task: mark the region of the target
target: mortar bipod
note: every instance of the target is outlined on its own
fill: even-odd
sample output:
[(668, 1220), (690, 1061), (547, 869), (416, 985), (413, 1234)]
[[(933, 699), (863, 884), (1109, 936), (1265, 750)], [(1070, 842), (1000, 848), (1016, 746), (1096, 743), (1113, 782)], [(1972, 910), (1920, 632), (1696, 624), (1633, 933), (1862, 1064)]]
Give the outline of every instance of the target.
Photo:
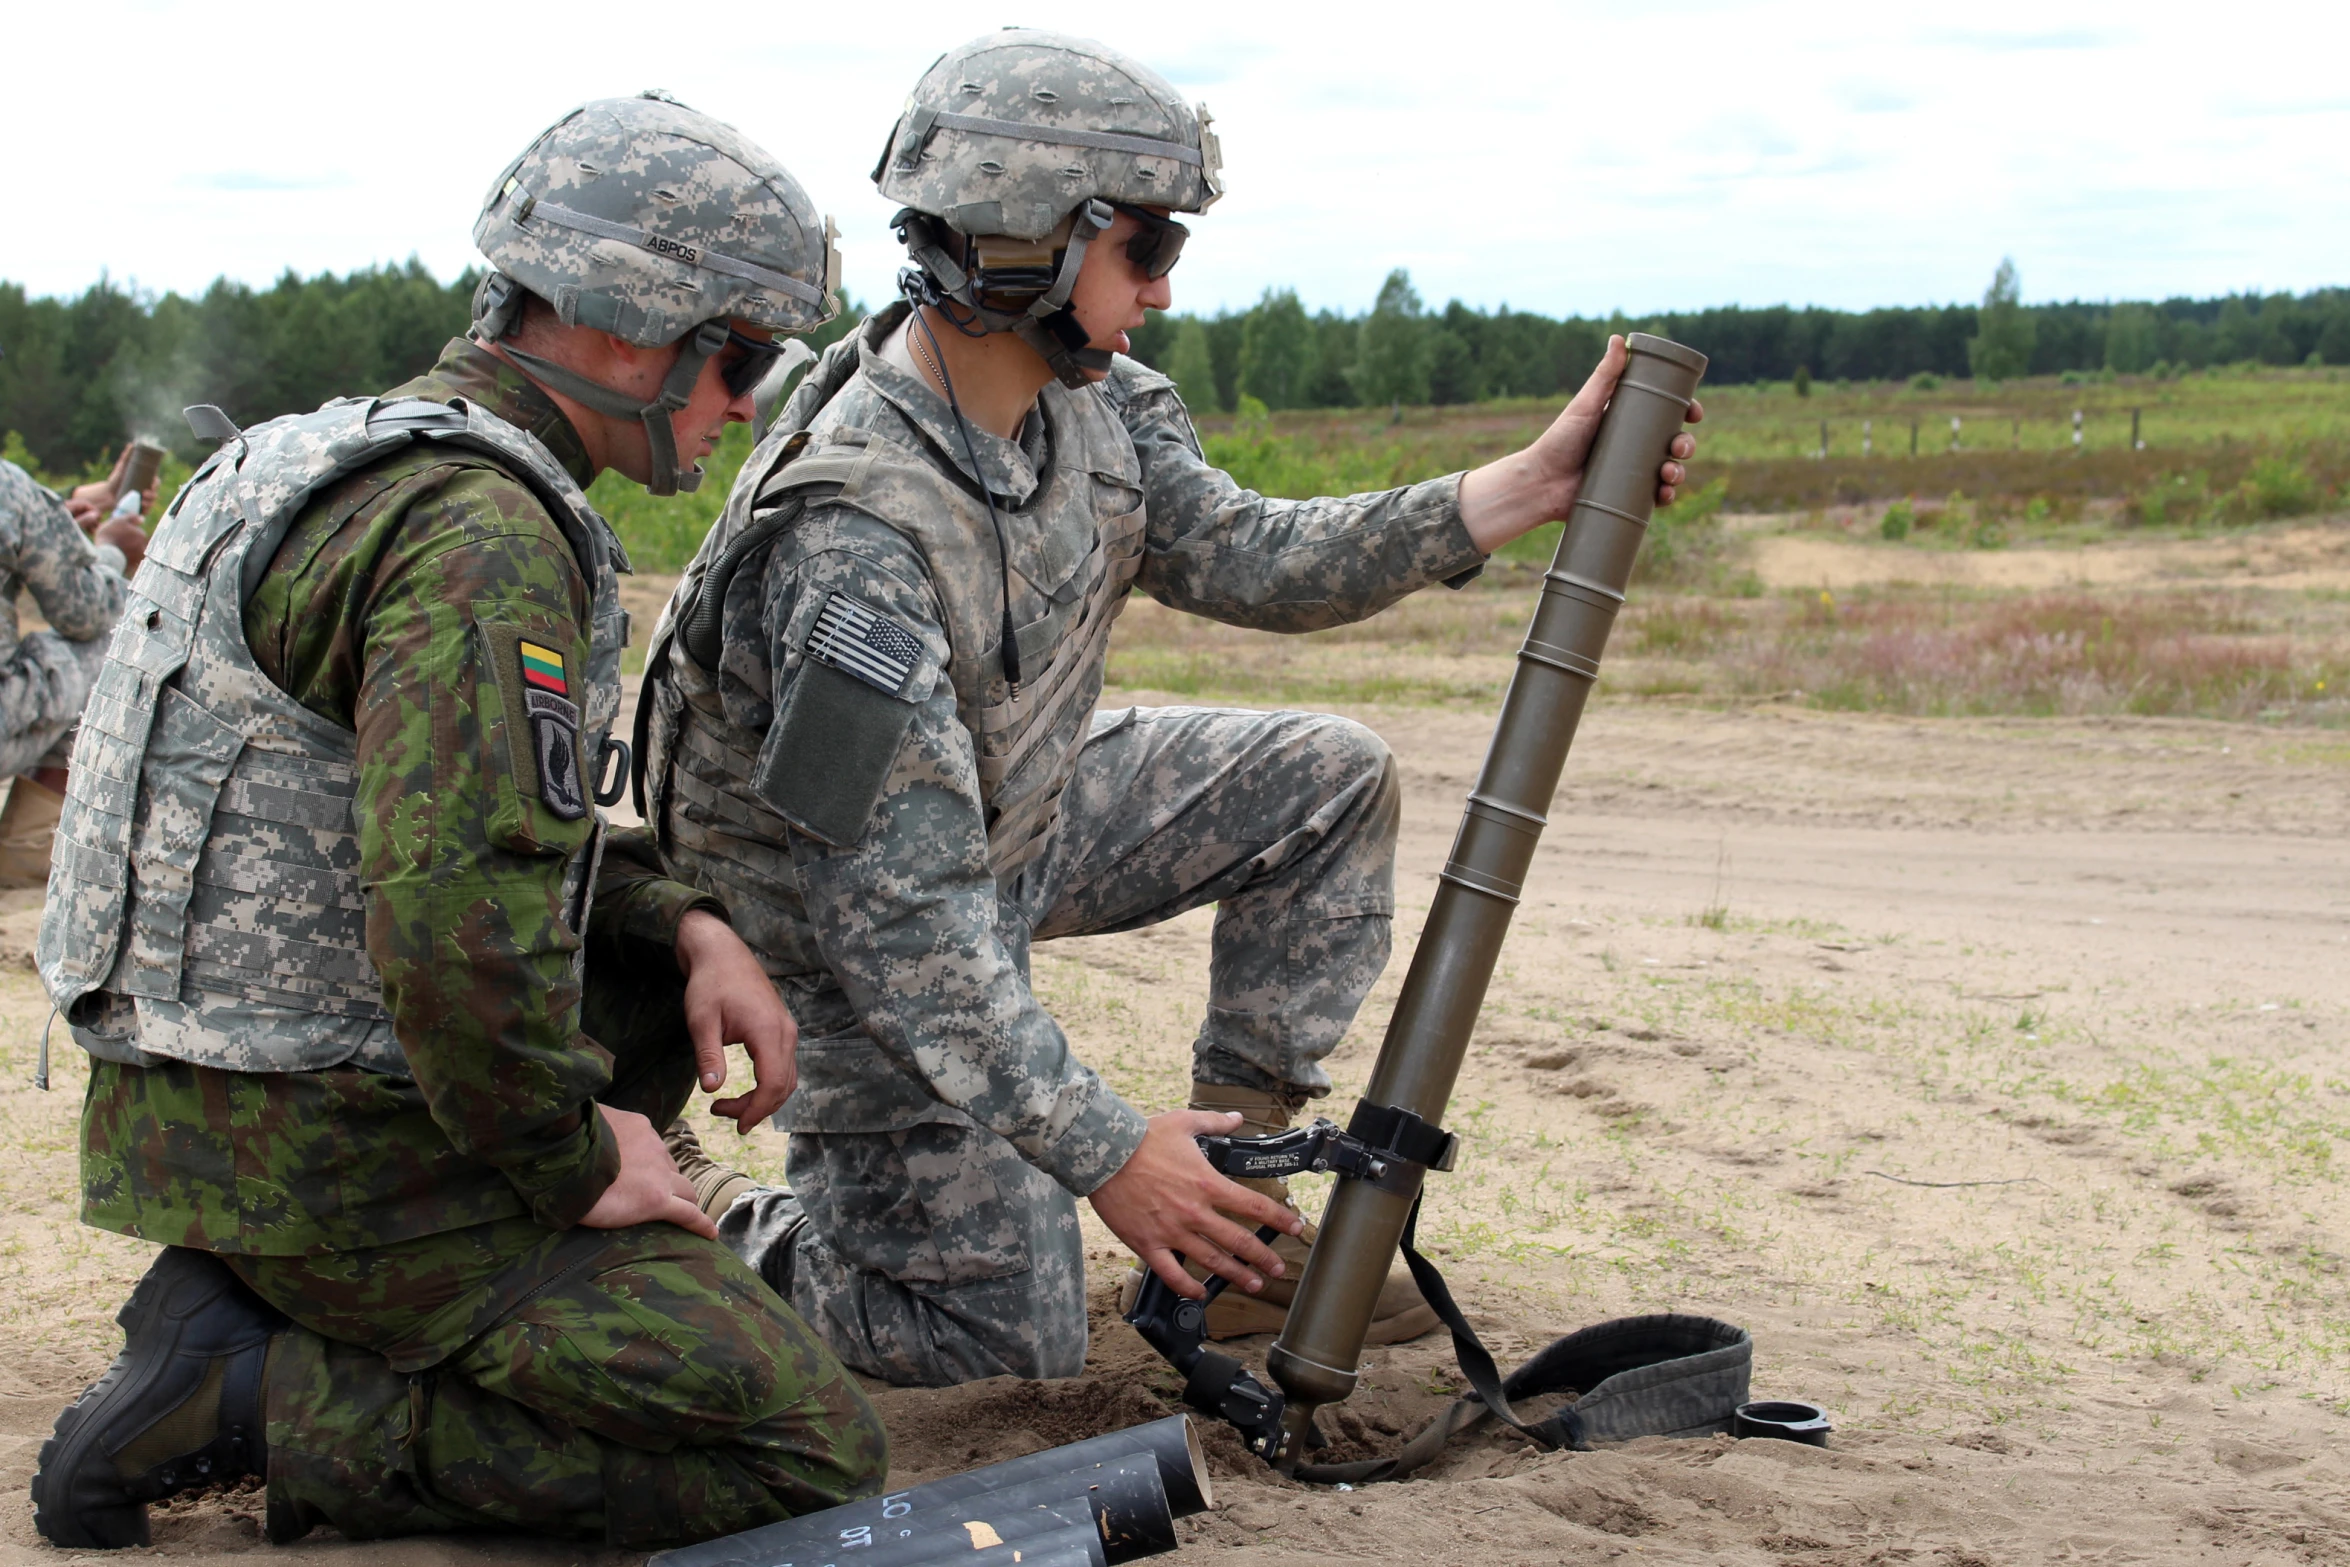
[[(1412, 1201), (1398, 1247), (1424, 1297), (1451, 1335), (1457, 1363), (1470, 1392), (1388, 1458), (1328, 1464), (1292, 1463), (1294, 1477), (1314, 1483), (1362, 1483), (1403, 1478), (1432, 1461), (1445, 1446), (1491, 1419), (1512, 1427), (1543, 1450), (1585, 1448), (1590, 1441), (1727, 1429), (1732, 1411), (1748, 1398), (1752, 1343), (1745, 1330), (1701, 1316), (1655, 1314), (1597, 1324), (1559, 1338), (1505, 1377), (1461, 1311), (1441, 1273), (1418, 1248), (1419, 1172), (1452, 1168), (1458, 1142), (1415, 1116), (1365, 1104), (1344, 1132), (1327, 1119), (1268, 1138), (1199, 1138), (1210, 1164), (1226, 1175), (1257, 1179), (1324, 1171), (1396, 1190), (1400, 1176)], [(1206, 1308), (1228, 1285), (1221, 1275), (1208, 1278), (1201, 1300), (1185, 1299), (1148, 1270), (1126, 1321), (1185, 1378), (1185, 1402), (1235, 1427), (1246, 1446), (1270, 1464), (1299, 1457), (1282, 1452), (1287, 1398), (1236, 1358), (1207, 1347)], [(1520, 1416), (1516, 1402), (1558, 1393), (1579, 1395), (1539, 1418)], [(1322, 1446), (1320, 1434), (1309, 1422), (1300, 1438), (1308, 1451)], [(1267, 1225), (1256, 1236), (1269, 1243), (1279, 1232)]]
[[(1307, 1173), (1333, 1173), (1410, 1197), (1427, 1169), (1451, 1171), (1457, 1157), (1458, 1139), (1405, 1110), (1360, 1102), (1346, 1130), (1326, 1118), (1266, 1137), (1202, 1136), (1196, 1141), (1216, 1171), (1234, 1179), (1281, 1179)], [(1148, 1269), (1126, 1320), (1185, 1380), (1184, 1399), (1190, 1406), (1233, 1426), (1250, 1449), (1271, 1464), (1281, 1458), (1280, 1435), (1286, 1399), (1235, 1358), (1207, 1347), (1206, 1310), (1229, 1284), (1221, 1275), (1209, 1277), (1200, 1300), (1183, 1298)], [(1256, 1231), (1260, 1242), (1271, 1242), (1280, 1232), (1268, 1224)]]
[[(1123, 1319), (1185, 1379), (1184, 1399), (1191, 1407), (1234, 1426), (1249, 1449), (1270, 1462), (1276, 1453), (1285, 1406), (1283, 1394), (1259, 1380), (1240, 1360), (1206, 1347), (1206, 1309), (1229, 1284), (1220, 1274), (1205, 1281), (1205, 1294), (1198, 1300), (1184, 1298), (1146, 1267), (1137, 1297)], [(1270, 1242), (1279, 1232), (1269, 1224), (1256, 1231), (1259, 1241)]]

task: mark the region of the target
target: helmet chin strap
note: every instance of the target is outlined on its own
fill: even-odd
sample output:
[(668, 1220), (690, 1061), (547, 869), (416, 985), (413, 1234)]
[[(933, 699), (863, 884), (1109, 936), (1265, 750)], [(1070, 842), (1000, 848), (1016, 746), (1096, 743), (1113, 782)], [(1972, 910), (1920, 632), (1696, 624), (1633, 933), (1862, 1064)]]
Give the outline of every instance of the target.
[(705, 473), (699, 465), (679, 471), (672, 414), (688, 403), (706, 361), (726, 346), (728, 329), (725, 321), (703, 322), (682, 340), (680, 352), (652, 401), (643, 401), (585, 377), (570, 368), (506, 344), (502, 351), (544, 385), (608, 417), (638, 419), (645, 429), (651, 469), (644, 487), (655, 497), (698, 489)]
[(917, 302), (954, 301), (984, 333), (1011, 332), (1038, 354), (1063, 385), (1078, 390), (1111, 367), (1111, 352), (1090, 347), (1090, 335), (1069, 304), (1088, 246), (1115, 222), (1115, 210), (1097, 198), (1076, 209), (1068, 239), (1050, 287), (1018, 312), (993, 309), (983, 302), (989, 290), (986, 269), (967, 270), (953, 258), (945, 241), (950, 234), (935, 219), (907, 208), (896, 219), (931, 297)]

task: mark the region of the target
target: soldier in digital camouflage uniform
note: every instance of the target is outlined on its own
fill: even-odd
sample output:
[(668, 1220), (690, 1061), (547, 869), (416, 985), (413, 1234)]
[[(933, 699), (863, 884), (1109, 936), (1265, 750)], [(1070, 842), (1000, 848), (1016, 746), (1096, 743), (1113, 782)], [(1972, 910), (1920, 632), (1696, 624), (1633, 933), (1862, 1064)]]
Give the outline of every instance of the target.
[[(1311, 1239), (1277, 1182), (1246, 1190), (1208, 1168), (1194, 1135), (1277, 1127), (1331, 1085), (1321, 1067), (1388, 958), (1399, 787), (1387, 749), (1362, 725), (1323, 715), (1161, 708), (1095, 713), (1110, 629), (1133, 586), (1172, 606), (1264, 631), (1301, 632), (1355, 621), (1430, 583), (1467, 580), (1501, 541), (1566, 512), (1621, 349), (1534, 447), (1480, 471), (1352, 499), (1268, 500), (1208, 465), (1172, 383), (1119, 353), (1146, 307), (1164, 309), (1185, 230), (1166, 214), (1203, 211), (1221, 191), (1209, 121), (1148, 68), (1085, 40), (1007, 29), (946, 54), (919, 82), (875, 172), (915, 264), (901, 275), (909, 297), (827, 354), (752, 458), (657, 634), (648, 677), (647, 815), (676, 874), (718, 895), (789, 992), (802, 1028), (802, 1090), (787, 1108), (790, 1187), (738, 1198), (720, 1228), (856, 1368), (906, 1384), (1076, 1373), (1087, 1349), (1077, 1197), (1178, 1290), (1201, 1294), (1174, 1253), (1238, 1281), (1210, 1310), (1219, 1334), (1276, 1328)], [(1145, 1119), (1082, 1060), (1029, 986), (1032, 943), (1143, 925), (1216, 904), (1208, 1010), (1196, 1043), (1193, 1108)], [(1376, 1338), (1424, 1332), (1434, 1317), (1399, 1269), (1379, 1303)], [(1250, 1228), (1266, 1222), (1290, 1233), (1270, 1250)]]
[(886, 1473), (883, 1433), (861, 1392), (803, 1321), (723, 1245), (660, 1141), (699, 1079), (715, 1088), (730, 1040), (750, 1049), (755, 1089), (717, 1107), (750, 1123), (791, 1092), (791, 1019), (713, 899), (662, 877), (642, 839), (606, 833), (589, 797), (617, 797), (621, 548), (581, 490), (605, 466), (667, 494), (683, 487), (778, 350), (768, 333), (811, 329), (832, 312), (828, 230), (773, 159), (719, 122), (655, 95), (587, 104), (546, 132), (494, 184), (474, 236), (491, 260), (472, 334), (406, 386), (237, 432), (215, 411), (193, 411), (226, 440), (161, 521), (79, 741), (38, 958), (49, 989), (93, 1065), (83, 1124), (84, 1218), (167, 1247), (123, 1309), (124, 1355), (59, 1421), (32, 1486), (40, 1532), (62, 1546), (144, 1542), (144, 1502), (247, 1473), (265, 1475), (273, 1540), (328, 1523), (352, 1538), (491, 1527), (649, 1547), (736, 1530), (868, 1493)]
[[(64, 500), (14, 464), (0, 460), (0, 778), (11, 780), (7, 805), (0, 809), (0, 887), (41, 885), (48, 861), (50, 840), (62, 798), (66, 746), (104, 656), (105, 638), (122, 610), (129, 551), (144, 542), (135, 521), (101, 522), (99, 543), (86, 536)], [(26, 634), (20, 629), (19, 597), (28, 589), (51, 629)], [(112, 509), (120, 464), (114, 481), (85, 487), (91, 508)]]

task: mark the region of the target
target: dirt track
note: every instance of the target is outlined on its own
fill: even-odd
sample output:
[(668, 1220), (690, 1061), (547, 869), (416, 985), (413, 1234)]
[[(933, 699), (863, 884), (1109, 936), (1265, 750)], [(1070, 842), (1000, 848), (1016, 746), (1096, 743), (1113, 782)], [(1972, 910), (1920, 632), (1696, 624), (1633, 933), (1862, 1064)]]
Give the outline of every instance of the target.
[[(1838, 1419), (1831, 1450), (1720, 1440), (1546, 1456), (1491, 1438), (1427, 1481), (1338, 1495), (1280, 1486), (1226, 1452), (1222, 1507), (1192, 1537), (1253, 1560), (1534, 1563), (1590, 1557), (1693, 1562), (2350, 1561), (2350, 1467), (2339, 1454), (2350, 1397), (2350, 1308), (2342, 1277), (2350, 1101), (2342, 972), (2350, 947), (2349, 747), (2327, 734), (2177, 722), (1916, 722), (1758, 709), (1719, 714), (1605, 705), (1589, 717), (1454, 1113), (1473, 1150), (1432, 1195), (1428, 1228), (1464, 1298), (1506, 1362), (1568, 1327), (1641, 1309), (1703, 1310), (1754, 1330), (1758, 1394), (1812, 1398)], [(22, 1486), (53, 1410), (112, 1353), (110, 1314), (142, 1256), (69, 1222), (75, 1060), (61, 1059), (58, 1093), (24, 1090), (42, 1009), (29, 977), (0, 981), (1, 1248), (15, 1278), (0, 1313), (0, 1560), (39, 1560)], [(1106, 1308), (1121, 1265), (1097, 1231), (1095, 1363), (1078, 1383), (882, 1393), (903, 1475), (916, 1477), (1155, 1415), (1168, 1385)], [(1042, 949), (1036, 978), (1075, 1038), (1129, 1093), (1158, 1106), (1179, 1093), (1207, 955), (1204, 914), (1149, 932)], [(1423, 709), (1361, 714), (1391, 738), (1409, 781), (1400, 937), (1413, 935), (1490, 719)], [(1427, 1342), (1373, 1355), (1367, 1386), (1337, 1423), (1342, 1445), (1383, 1445), (1446, 1401), (1449, 1351)], [(258, 1548), (236, 1505), (208, 1500), (162, 1520), (163, 1552), (184, 1559)], [(582, 1560), (577, 1550), (415, 1543), (366, 1549), (383, 1561)], [(1342, 1103), (1362, 1083), (1403, 953), (1335, 1065)], [(318, 1540), (282, 1557), (353, 1556)]]
[[(2285, 525), (2192, 539), (2157, 538), (2110, 541), (2090, 549), (1959, 550), (1879, 545), (1867, 538), (1875, 525), (1873, 513), (1848, 511), (1838, 513), (1858, 539), (1812, 533), (1771, 531), (1752, 539), (1752, 564), (1763, 581), (1773, 587), (1845, 589), (1894, 582), (1982, 589), (2094, 588), (2184, 586), (2339, 591), (2350, 586), (2350, 537), (2339, 525)], [(1746, 518), (1741, 523), (1776, 530), (1783, 518)]]

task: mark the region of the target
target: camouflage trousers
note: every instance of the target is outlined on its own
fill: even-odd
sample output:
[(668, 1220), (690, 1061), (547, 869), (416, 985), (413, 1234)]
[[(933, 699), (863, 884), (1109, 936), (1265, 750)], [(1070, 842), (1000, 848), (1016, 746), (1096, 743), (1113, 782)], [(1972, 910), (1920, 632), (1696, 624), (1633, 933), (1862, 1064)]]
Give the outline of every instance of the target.
[(65, 766), (69, 762), (72, 737), (110, 642), (105, 636), (78, 643), (49, 630), (27, 633), (13, 652), (0, 661), (0, 779), (48, 766)]
[[(1139, 929), (1211, 903), (1216, 906), (1206, 1015), (1195, 1043), (1194, 1074), (1203, 1081), (1287, 1090), (1304, 1099), (1330, 1090), (1319, 1061), (1338, 1044), (1389, 957), (1400, 786), (1386, 745), (1361, 725), (1328, 715), (1133, 708), (1098, 715), (1067, 790), (1050, 847), (1002, 893), (998, 933), (1025, 966), (1032, 942)], [(794, 1132), (786, 1165), (792, 1191), (751, 1193), (726, 1218), (725, 1237), (779, 1285), (848, 1365), (898, 1384), (945, 1385), (999, 1374), (1060, 1378), (1080, 1371), (1088, 1348), (1082, 1249), (1075, 1199), (995, 1134), (942, 1107), (917, 1124), (851, 1132)], [(803, 1031), (830, 1034), (846, 1019), (803, 1016)]]
[[(804, 1320), (727, 1249), (667, 1224), (556, 1232), (519, 1217), (367, 1250), (285, 1257), (228, 1255), (224, 1260), (296, 1324), (274, 1345), (265, 1382), (269, 1446), (268, 1527), (272, 1539), (293, 1539), (324, 1523), (353, 1538), (495, 1528), (642, 1548), (696, 1541), (840, 1503), (879, 1489), (887, 1471), (884, 1433), (862, 1391)], [(616, 1056), (609, 1102), (669, 1124), (689, 1097), (694, 1073), (676, 986), (599, 984), (591, 971), (583, 1025)]]

